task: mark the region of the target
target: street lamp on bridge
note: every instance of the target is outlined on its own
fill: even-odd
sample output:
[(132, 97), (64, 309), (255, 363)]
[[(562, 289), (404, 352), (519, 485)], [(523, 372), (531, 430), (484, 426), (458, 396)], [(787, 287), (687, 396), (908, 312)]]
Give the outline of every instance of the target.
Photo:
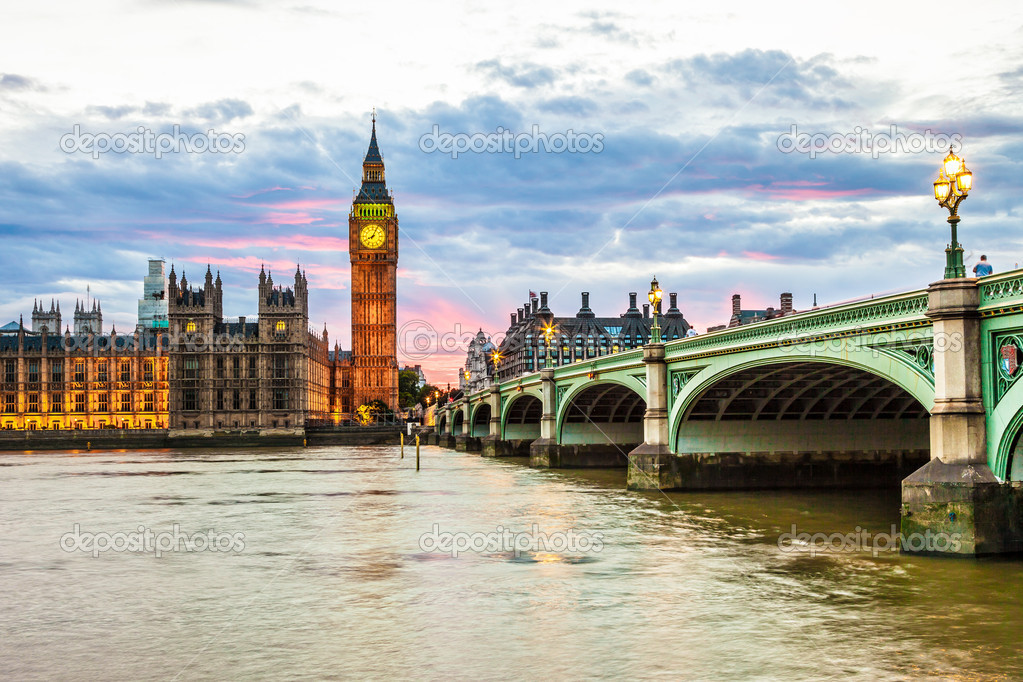
[(950, 146), (949, 152), (940, 166), (938, 178), (933, 184), (935, 197), (939, 205), (948, 209), (950, 215), (948, 221), (951, 227), (951, 242), (946, 251), (946, 265), (944, 279), (961, 278), (966, 277), (962, 246), (957, 239), (957, 226), (960, 219), (958, 215), (958, 207), (972, 188), (972, 172), (966, 168), (964, 160), (954, 154)]
[(651, 343), (661, 343), (661, 330), (658, 323), (658, 310), (663, 293), (655, 276), (651, 283), (651, 288), (648, 294), (648, 299), (653, 310), (653, 325), (651, 331)]
[(545, 365), (547, 368), (551, 367), (551, 340), (557, 330), (555, 324), (551, 323), (546, 325), (542, 328), (542, 332), (545, 339), (546, 353), (546, 360)]

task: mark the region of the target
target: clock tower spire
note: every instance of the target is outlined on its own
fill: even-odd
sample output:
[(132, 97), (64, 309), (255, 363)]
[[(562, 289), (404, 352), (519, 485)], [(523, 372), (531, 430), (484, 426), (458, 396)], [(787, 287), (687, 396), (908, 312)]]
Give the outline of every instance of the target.
[(353, 408), (379, 400), (393, 410), (398, 410), (398, 372), (396, 352), (396, 269), (398, 254), (398, 222), (392, 197), (386, 188), (384, 162), (377, 143), (374, 109), (369, 147), (363, 162), (362, 185), (354, 201), (350, 215), (349, 246), (351, 265), (352, 318)]

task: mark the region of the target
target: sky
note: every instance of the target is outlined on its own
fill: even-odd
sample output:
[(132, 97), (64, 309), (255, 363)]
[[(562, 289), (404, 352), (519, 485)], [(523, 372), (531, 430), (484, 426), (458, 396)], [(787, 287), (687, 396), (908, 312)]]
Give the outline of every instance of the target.
[[(598, 316), (624, 313), (630, 290), (645, 294), (654, 275), (698, 330), (728, 321), (732, 293), (742, 294), (743, 308), (777, 307), (779, 293), (792, 291), (796, 308), (924, 287), (942, 276), (949, 227), (930, 187), (950, 139), (974, 173), (974, 190), (961, 207), (960, 235), (970, 269), (983, 252), (999, 273), (1023, 261), (1019, 192), (1023, 151), (1023, 9), (1016, 3), (785, 3), (514, 3), (379, 3), (99, 0), (92, 2), (16, 3), (5, 7), (0, 36), (0, 322), (30, 317), (34, 299), (58, 298), (67, 321), (87, 289), (102, 302), (105, 326), (133, 329), (148, 257), (162, 257), (197, 283), (210, 265), (223, 278), (225, 316), (256, 315), (257, 274), (264, 263), (282, 284), (300, 263), (309, 276), (311, 324), (350, 349), (350, 304), (347, 220), (376, 109), (378, 138), (400, 222), (398, 280), (399, 363), (422, 364), (431, 383), (456, 382), (467, 339), (480, 328), (499, 338), (530, 291), (549, 291), (555, 314), (574, 315), (586, 290)], [(103, 136), (143, 135), (189, 135), (189, 142), (159, 155), (136, 149), (95, 153)], [(504, 135), (528, 152), (497, 148), (453, 154), (435, 141), (483, 145)]]

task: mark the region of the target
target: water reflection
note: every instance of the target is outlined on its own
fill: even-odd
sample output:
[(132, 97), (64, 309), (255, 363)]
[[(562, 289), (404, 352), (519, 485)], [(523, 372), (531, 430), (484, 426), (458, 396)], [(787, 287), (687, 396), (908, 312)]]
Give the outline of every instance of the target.
[[(523, 461), (494, 460), (424, 446), (422, 471), (392, 447), (234, 451), (0, 455), (0, 639), (3, 676), (15, 679), (172, 677), (183, 679), (373, 678), (656, 677), (699, 679), (860, 678), (1009, 679), (1023, 677), (1018, 641), (1023, 622), (1020, 561), (953, 561), (857, 551), (818, 555), (779, 550), (778, 536), (796, 526), (811, 533), (885, 532), (898, 518), (899, 490), (842, 492), (631, 493), (620, 470), (555, 472), (530, 470)], [(162, 556), (113, 551), (92, 555), (62, 552), (57, 541), (76, 524), (93, 533), (148, 529), (245, 533), (245, 550), (239, 553), (175, 552)], [(534, 525), (545, 533), (601, 533), (600, 551), (465, 551), (456, 555), (421, 550), (420, 538), (436, 526), (450, 534), (531, 533)]]

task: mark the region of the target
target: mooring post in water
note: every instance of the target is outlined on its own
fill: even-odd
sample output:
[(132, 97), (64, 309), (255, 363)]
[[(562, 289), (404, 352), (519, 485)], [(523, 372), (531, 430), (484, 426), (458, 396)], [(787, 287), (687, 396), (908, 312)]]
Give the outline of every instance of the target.
[(304, 438), (303, 441), (303, 447), (307, 447), (307, 439)]
[(86, 447), (87, 451), (90, 451), (91, 449), (91, 442), (89, 441), (87, 441)]
[(416, 470), (419, 471), (420, 467), (420, 438), (417, 433), (415, 442), (416, 446)]
[(404, 447), (404, 433), (400, 433), (400, 459), (403, 459)]

